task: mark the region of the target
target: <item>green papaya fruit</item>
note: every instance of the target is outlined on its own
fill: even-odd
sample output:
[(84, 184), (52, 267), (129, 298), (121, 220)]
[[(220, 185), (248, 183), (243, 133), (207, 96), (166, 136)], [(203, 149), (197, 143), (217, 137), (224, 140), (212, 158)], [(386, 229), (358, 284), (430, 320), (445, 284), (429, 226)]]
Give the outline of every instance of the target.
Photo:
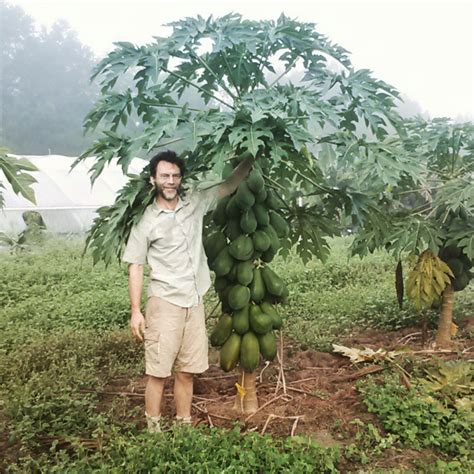
[(242, 261), (237, 264), (236, 276), (237, 282), (244, 286), (248, 286), (252, 282), (254, 275), (254, 266), (251, 260), (246, 261)]
[(282, 279), (272, 270), (267, 266), (262, 268), (262, 275), (265, 286), (268, 292), (275, 296), (281, 297), (284, 293), (286, 286)]
[(267, 191), (264, 186), (259, 192), (254, 195), (255, 197), (255, 202), (259, 204), (263, 204), (267, 198)]
[[(238, 220), (240, 220), (240, 216), (241, 212), (240, 208), (237, 206), (235, 194), (230, 197), (230, 198), (227, 203), (225, 209), (226, 221), (229, 219)], [(224, 225), (226, 222), (223, 222), (225, 223), (221, 225)]]
[(448, 245), (450, 246), (443, 247), (439, 252), (439, 256), (442, 260), (446, 261), (451, 258), (459, 258), (461, 255), (461, 249), (457, 247), (454, 245)]
[(281, 247), (280, 240), (277, 233), (271, 224), (267, 226), (263, 227), (261, 230), (265, 232), (270, 239), (270, 247), (273, 251), (275, 255)]
[(228, 278), (221, 276), (223, 277), (216, 277), (214, 284), (214, 289), (215, 287), (216, 292), (220, 292), (224, 290), (229, 286), (230, 286), (230, 282), (226, 279)]
[(277, 252), (273, 249), (275, 248), (270, 247), (267, 251), (263, 252), (260, 258), (261, 258), (261, 260), (267, 263), (270, 263), (273, 259), (275, 256)]
[(265, 232), (261, 230), (257, 230), (257, 231), (253, 233), (252, 237), (254, 249), (259, 252), (263, 252), (267, 251), (270, 246), (270, 239)]
[(257, 334), (264, 334), (272, 329), (272, 320), (271, 316), (263, 313), (258, 305), (251, 305), (249, 311), (249, 318), (250, 328)]
[(218, 226), (221, 227), (225, 225), (227, 221), (226, 211), (226, 207), (230, 199), (230, 195), (225, 197), (219, 200), (214, 211), (213, 210), (212, 218), (213, 222)]
[(229, 247), (224, 247), (219, 253), (215, 259), (212, 263), (211, 268), (215, 272), (216, 276), (224, 276), (229, 273), (232, 268), (234, 261), (232, 257), (229, 253)]
[(235, 333), (232, 333), (222, 347), (220, 351), (220, 365), (223, 370), (227, 372), (233, 369), (237, 364), (239, 360), (240, 351), (241, 343), (241, 336)]
[(222, 346), (227, 340), (231, 334), (233, 326), (233, 322), (232, 317), (227, 313), (222, 314), (213, 331), (211, 334), (210, 339), (211, 345), (214, 347)]
[(264, 205), (256, 203), (252, 208), (259, 228), (267, 227), (270, 223), (270, 216), (268, 211), (265, 207)]
[(277, 197), (275, 193), (272, 189), (267, 189), (267, 197), (265, 201), (266, 206), (268, 209), (277, 210), (281, 207), (280, 201)]
[(227, 273), (226, 277), (229, 281), (234, 283), (238, 283), (237, 278), (237, 273), (238, 265), (239, 261), (235, 261), (234, 259), (234, 263), (232, 268), (228, 274)]
[(253, 251), (253, 244), (252, 240), (249, 236), (241, 235), (231, 242), (231, 243), (228, 247), (230, 255), (236, 259), (242, 261), (249, 260), (252, 255)]
[(462, 253), (459, 258), (463, 265), (465, 269), (470, 270), (473, 266), (473, 262), (468, 256), (463, 253)]
[(287, 236), (289, 232), (289, 227), (287, 223), (276, 211), (271, 210), (269, 211), (270, 219), (270, 224), (275, 230), (279, 238), (282, 238)]
[(234, 196), (236, 204), (241, 210), (245, 210), (251, 207), (255, 204), (255, 198), (253, 194), (250, 190), (246, 182), (247, 181), (242, 181), (239, 186)]
[(275, 336), (272, 330), (268, 332), (258, 336), (259, 348), (264, 360), (268, 361), (272, 361), (276, 357), (277, 353), (277, 345)]
[(264, 179), (259, 169), (253, 168), (255, 169), (252, 169), (246, 181), (247, 181), (248, 188), (255, 194), (258, 194), (264, 187)]
[(233, 322), (233, 328), (235, 332), (241, 335), (245, 334), (249, 329), (249, 305), (247, 305), (240, 309), (241, 310), (234, 311), (232, 318)]
[(464, 271), (464, 266), (461, 260), (457, 258), (451, 258), (446, 261), (446, 263), (450, 268), (456, 278), (460, 276)]
[(249, 304), (250, 298), (250, 289), (240, 284), (236, 284), (230, 288), (228, 296), (228, 302), (230, 307), (234, 310), (238, 310), (244, 307)]
[(228, 220), (227, 224), (224, 230), (225, 235), (229, 238), (230, 242), (236, 240), (241, 234), (242, 236), (242, 231), (238, 220)]
[(260, 304), (260, 308), (262, 312), (271, 316), (272, 320), (272, 327), (277, 330), (281, 329), (282, 325), (283, 325), (283, 321), (280, 315), (274, 306), (270, 303), (266, 301), (264, 301)]
[(254, 213), (251, 207), (243, 212), (240, 221), (240, 227), (245, 234), (250, 234), (254, 232), (257, 228), (257, 221)]
[(227, 240), (225, 235), (220, 231), (216, 231), (205, 238), (203, 242), (204, 248), (209, 261), (213, 261), (217, 256), (222, 249), (227, 245)]
[(261, 302), (265, 296), (266, 292), (264, 281), (262, 276), (262, 272), (260, 268), (254, 268), (253, 279), (250, 285), (250, 294), (251, 300), (257, 303)]
[(253, 372), (257, 368), (259, 364), (260, 354), (259, 341), (256, 335), (251, 331), (250, 331), (243, 335), (241, 344), (240, 353), (240, 364), (243, 369), (247, 372)]
[(464, 290), (468, 285), (470, 280), (469, 274), (466, 272), (464, 272), (453, 280), (452, 284), (453, 288), (453, 290), (457, 292), (460, 291)]

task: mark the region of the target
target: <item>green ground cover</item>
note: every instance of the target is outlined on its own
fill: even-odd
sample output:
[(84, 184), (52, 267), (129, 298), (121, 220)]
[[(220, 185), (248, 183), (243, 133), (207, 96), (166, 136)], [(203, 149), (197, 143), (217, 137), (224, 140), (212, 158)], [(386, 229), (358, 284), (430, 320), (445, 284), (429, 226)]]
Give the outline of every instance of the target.
[[(187, 432), (185, 436), (175, 429), (158, 440), (141, 432), (135, 421), (142, 416), (141, 410), (124, 417), (120, 399), (104, 408), (92, 388), (99, 390), (116, 377), (132, 379), (143, 375), (142, 348), (131, 341), (128, 330), (129, 306), (127, 288), (127, 271), (125, 266), (93, 267), (90, 258), (81, 259), (83, 241), (54, 239), (37, 249), (12, 255), (5, 251), (0, 254), (0, 416), (1, 448), (6, 454), (0, 469), (18, 472), (338, 472), (341, 461), (370, 462), (371, 456), (380, 455), (384, 447), (402, 446), (408, 441), (391, 425), (386, 423), (385, 434), (368, 430), (358, 443), (347, 448), (324, 448), (306, 438), (278, 439), (251, 433), (242, 437), (238, 426), (229, 432), (204, 428)], [(333, 242), (331, 257), (325, 265), (313, 260), (305, 265), (296, 258), (275, 261), (275, 268), (288, 284), (291, 294), (288, 304), (282, 311), (286, 318), (285, 334), (303, 348), (326, 350), (343, 334), (362, 328), (396, 329), (417, 322), (417, 315), (408, 304), (401, 312), (395, 298), (393, 277), (395, 262), (387, 254), (377, 253), (362, 260), (348, 257), (348, 240), (338, 239)], [(427, 433), (436, 439), (419, 441), (419, 446), (439, 451), (439, 459), (425, 472), (466, 472), (469, 449), (459, 441), (459, 449), (442, 450), (442, 438), (447, 431)], [(361, 390), (367, 400), (367, 405), (385, 424), (390, 415), (376, 400), (382, 396), (400, 410), (396, 396), (407, 398), (395, 390), (383, 392), (369, 384)], [(473, 313), (474, 291), (472, 286), (457, 296), (456, 316), (460, 319)], [(469, 422), (451, 410), (451, 417), (440, 424), (455, 432), (450, 434), (450, 445), (456, 444), (456, 429), (469, 430)], [(211, 291), (206, 298), (209, 327), (213, 325), (218, 312), (212, 313), (218, 299)], [(414, 402), (405, 410), (417, 409), (423, 419), (423, 407)], [(92, 449), (82, 440), (94, 440)], [(437, 316), (434, 312), (429, 316), (432, 323)], [(427, 416), (433, 417), (433, 411), (426, 410)], [(406, 423), (418, 422), (410, 418)]]

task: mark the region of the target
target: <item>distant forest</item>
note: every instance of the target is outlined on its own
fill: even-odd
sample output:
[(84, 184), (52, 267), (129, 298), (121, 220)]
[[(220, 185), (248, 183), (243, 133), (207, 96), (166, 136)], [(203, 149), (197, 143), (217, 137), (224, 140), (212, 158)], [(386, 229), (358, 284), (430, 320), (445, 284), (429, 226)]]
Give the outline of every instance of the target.
[(14, 6), (0, 0), (1, 95), (0, 145), (8, 148), (14, 154), (54, 154), (77, 155), (91, 141), (92, 137), (87, 140), (83, 138), (82, 123), (84, 117), (98, 97), (98, 89), (89, 82), (91, 70), (97, 61), (91, 50), (79, 41), (76, 34), (65, 21), (57, 22), (49, 29), (40, 26), (18, 6)]
[[(28, 155), (59, 154), (71, 156), (78, 156), (94, 139), (93, 135), (83, 135), (83, 119), (99, 96), (98, 87), (89, 80), (93, 68), (100, 58), (96, 58), (90, 48), (80, 42), (75, 31), (64, 21), (57, 22), (49, 30), (37, 24), (33, 18), (27, 15), (21, 7), (8, 4), (5, 0), (0, 0), (0, 35), (1, 57), (0, 84), (1, 101), (0, 132), (0, 145), (9, 149), (11, 153)], [(400, 108), (400, 113), (405, 116), (420, 114), (421, 110), (416, 102), (407, 100)], [(184, 100), (194, 102), (194, 97), (185, 97)]]

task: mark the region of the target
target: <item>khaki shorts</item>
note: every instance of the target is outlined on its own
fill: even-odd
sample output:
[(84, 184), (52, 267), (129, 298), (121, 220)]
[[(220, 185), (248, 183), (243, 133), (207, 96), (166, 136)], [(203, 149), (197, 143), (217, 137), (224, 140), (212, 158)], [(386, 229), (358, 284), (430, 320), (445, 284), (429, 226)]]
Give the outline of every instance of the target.
[(148, 297), (145, 316), (146, 323), (145, 334), (145, 356), (146, 374), (162, 378), (170, 376), (173, 367), (175, 371), (191, 373), (202, 373), (208, 369), (208, 342), (205, 324), (204, 305), (200, 304), (191, 308), (185, 308), (175, 305), (155, 296)]

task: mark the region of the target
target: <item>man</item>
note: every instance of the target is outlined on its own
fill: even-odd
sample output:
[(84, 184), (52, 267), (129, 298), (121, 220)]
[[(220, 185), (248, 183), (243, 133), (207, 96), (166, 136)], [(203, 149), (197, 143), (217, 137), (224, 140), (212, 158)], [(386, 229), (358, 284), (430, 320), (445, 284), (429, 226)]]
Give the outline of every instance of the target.
[[(208, 346), (202, 298), (210, 286), (211, 280), (202, 243), (202, 225), (204, 215), (215, 207), (218, 199), (234, 192), (240, 183), (248, 174), (254, 158), (248, 157), (238, 165), (230, 177), (220, 184), (201, 191), (195, 190), (184, 197), (182, 183), (184, 175), (184, 161), (170, 150), (154, 156), (150, 162), (150, 183), (156, 188), (156, 198), (147, 208), (141, 220), (132, 229), (122, 260), (129, 264), (129, 293), (131, 305), (131, 331), (134, 338), (145, 343), (145, 361), (148, 378), (145, 394), (145, 412), (149, 432), (160, 432), (161, 404), (165, 382), (174, 367), (175, 375), (174, 393), (177, 421), (190, 424), (193, 390), (193, 375), (204, 372), (208, 367)], [(143, 268), (147, 262), (150, 268), (150, 282), (145, 316), (141, 313), (140, 305), (143, 286)]]

